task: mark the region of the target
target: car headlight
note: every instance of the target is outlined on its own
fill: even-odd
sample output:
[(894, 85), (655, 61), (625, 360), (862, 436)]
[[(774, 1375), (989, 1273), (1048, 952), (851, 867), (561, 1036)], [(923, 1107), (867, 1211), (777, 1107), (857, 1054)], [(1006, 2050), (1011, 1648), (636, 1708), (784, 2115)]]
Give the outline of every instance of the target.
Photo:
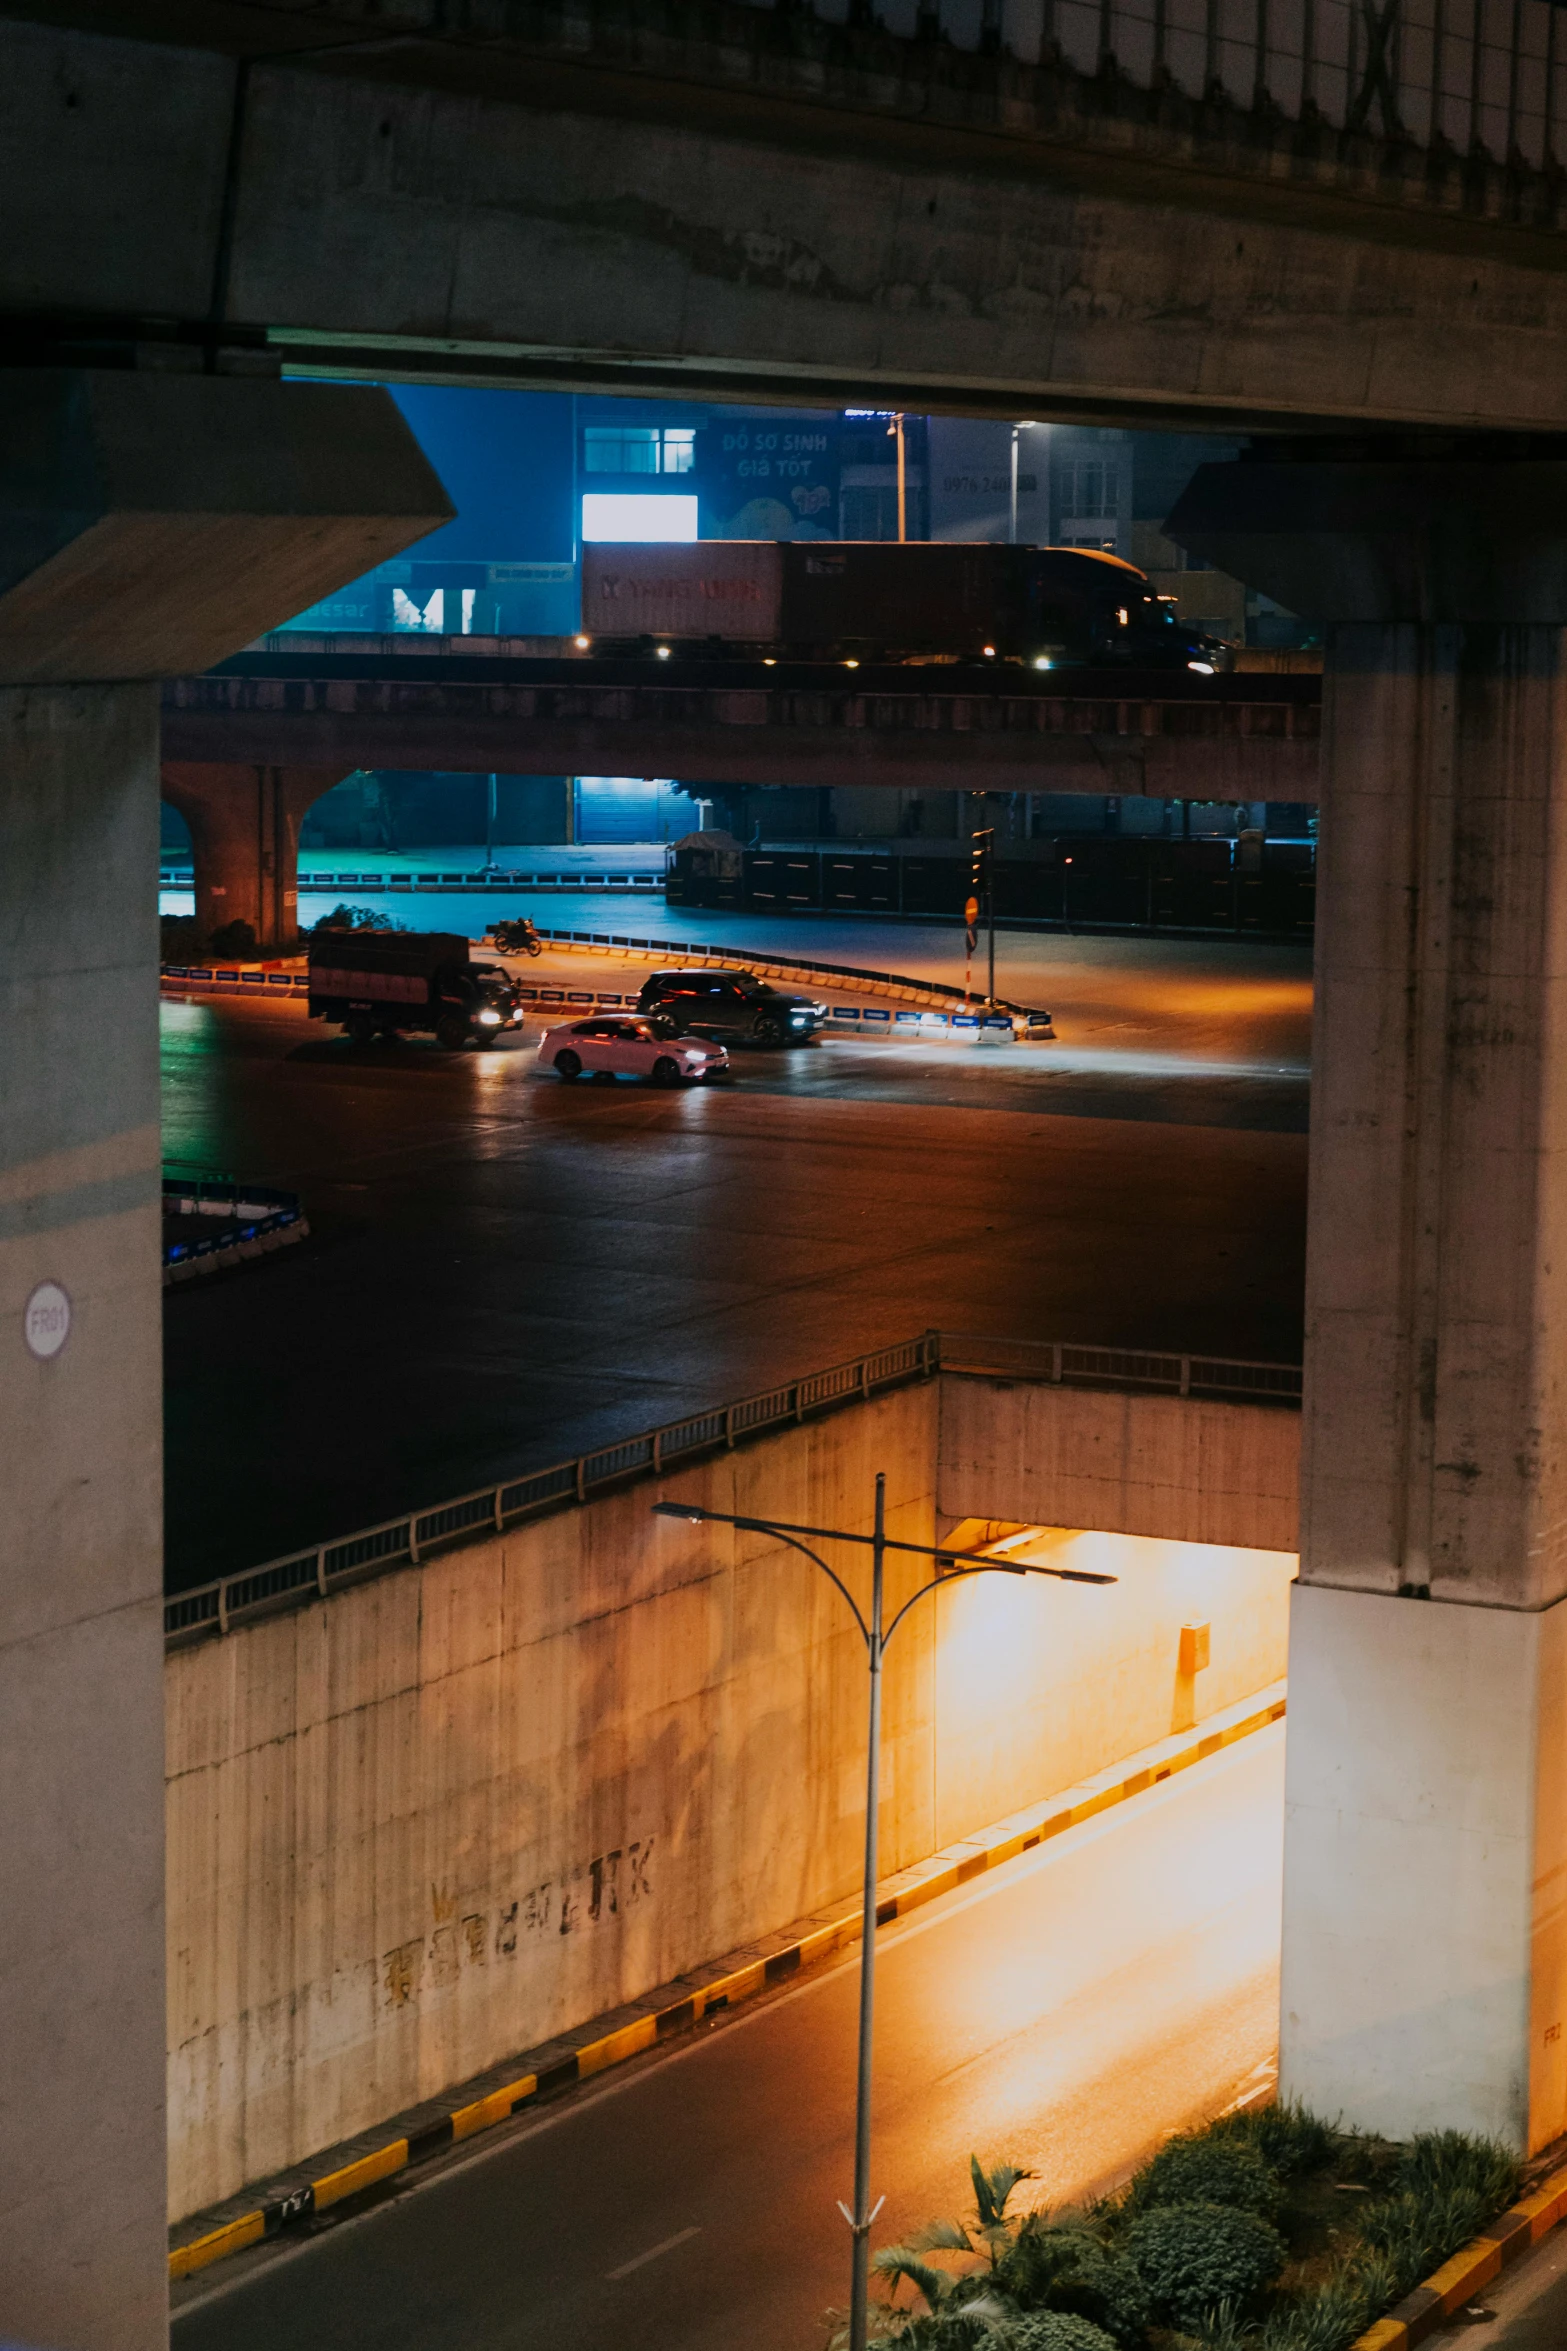
[(499, 1012), (491, 1008), (487, 1008), (478, 1012), (476, 1017), (479, 1025), (500, 1025), (503, 1017)]
[(790, 1015), (791, 1025), (804, 1025), (810, 1016), (804, 1012), (795, 1012)]

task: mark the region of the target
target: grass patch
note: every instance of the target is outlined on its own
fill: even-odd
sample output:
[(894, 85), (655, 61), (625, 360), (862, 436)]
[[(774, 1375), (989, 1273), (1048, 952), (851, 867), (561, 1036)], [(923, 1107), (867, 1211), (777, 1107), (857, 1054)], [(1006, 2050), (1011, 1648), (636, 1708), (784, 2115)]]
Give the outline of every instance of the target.
[[(1400, 2146), (1343, 2132), (1298, 2107), (1282, 2106), (1230, 2117), (1170, 2140), (1119, 2194), (1080, 2208), (1026, 2210), (1017, 2192), (1029, 2176), (1006, 2164), (988, 2173), (971, 2157), (974, 2210), (961, 2220), (943, 2220), (874, 2258), (881, 2299), (872, 2316), (872, 2339), (895, 2351), (1342, 2351), (1518, 2195), (1521, 2167), (1502, 2146), (1456, 2132), (1423, 2134)], [(840, 2326), (832, 2351), (848, 2339)]]

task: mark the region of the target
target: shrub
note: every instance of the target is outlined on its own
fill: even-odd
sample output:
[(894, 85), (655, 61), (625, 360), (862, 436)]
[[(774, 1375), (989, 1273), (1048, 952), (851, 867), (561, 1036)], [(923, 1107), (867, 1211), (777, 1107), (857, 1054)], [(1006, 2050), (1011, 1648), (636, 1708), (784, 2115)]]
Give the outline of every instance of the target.
[(1026, 2214), (1011, 2245), (996, 2266), (995, 2284), (1027, 2312), (1053, 2312), (1085, 2318), (1125, 2351), (1137, 2351), (1153, 2315), (1152, 2304), (1138, 2272), (1126, 2258), (1108, 2252), (1101, 2240), (1080, 2223), (1052, 2224), (1044, 2214)]
[(1128, 2204), (1134, 2212), (1175, 2205), (1196, 2204), (1223, 2205), (1273, 2218), (1279, 2208), (1280, 2188), (1277, 2174), (1256, 2147), (1238, 2138), (1217, 2138), (1207, 2134), (1170, 2141), (1133, 2181)]
[(1417, 2135), (1404, 2147), (1397, 2167), (1396, 2184), (1399, 2191), (1424, 2199), (1465, 2192), (1479, 2198), (1486, 2208), (1485, 2218), (1506, 2207), (1517, 2194), (1521, 2175), (1518, 2161), (1506, 2148), (1494, 2141), (1451, 2130)]
[(1368, 2206), (1361, 2220), (1361, 2236), (1368, 2249), (1382, 2260), (1394, 2282), (1393, 2300), (1399, 2299), (1461, 2247), (1496, 2210), (1495, 2201), (1468, 2187), (1455, 2187), (1431, 2196), (1397, 2195)]
[(1138, 2351), (1153, 2317), (1152, 2302), (1145, 2283), (1131, 2261), (1120, 2256), (1107, 2258), (1098, 2269), (1083, 2277), (1077, 2285), (1064, 2286), (1058, 2297), (1058, 2306), (1089, 2318), (1109, 2336), (1122, 2351)]
[(1256, 2338), (1256, 2351), (1348, 2351), (1379, 2310), (1389, 2305), (1378, 2297), (1379, 2276), (1375, 2281), (1361, 2266), (1348, 2262), (1327, 2278), (1311, 2296), (1285, 2305), (1271, 2314)]
[(1276, 2230), (1257, 2214), (1227, 2206), (1195, 2203), (1156, 2207), (1135, 2220), (1126, 2235), (1126, 2253), (1150, 2293), (1157, 2315), (1189, 2330), (1197, 2328), (1225, 2301), (1244, 2306), (1278, 2275), (1285, 2258), (1285, 2247)]
[(160, 957), (163, 962), (189, 963), (201, 960), (205, 952), (205, 945), (194, 917), (187, 915), (162, 915), (160, 919)]
[(1220, 2118), (1205, 2135), (1211, 2139), (1237, 2142), (1254, 2148), (1281, 2178), (1288, 2179), (1324, 2169), (1339, 2151), (1340, 2133), (1300, 2105), (1288, 2102)]
[(394, 924), (389, 916), (366, 907), (355, 907), (341, 901), (337, 906), (317, 920), (313, 927), (316, 932), (345, 931), (386, 933), (405, 926)]
[(215, 929), (211, 934), (210, 943), (212, 951), (220, 956), (238, 959), (254, 956), (257, 946), (257, 936), (253, 926), (248, 921), (238, 918)]
[(999, 2337), (1009, 2351), (1115, 2351), (1114, 2340), (1099, 2327), (1083, 2317), (1058, 2311), (1047, 2310), (1028, 2315), (1018, 2320)]

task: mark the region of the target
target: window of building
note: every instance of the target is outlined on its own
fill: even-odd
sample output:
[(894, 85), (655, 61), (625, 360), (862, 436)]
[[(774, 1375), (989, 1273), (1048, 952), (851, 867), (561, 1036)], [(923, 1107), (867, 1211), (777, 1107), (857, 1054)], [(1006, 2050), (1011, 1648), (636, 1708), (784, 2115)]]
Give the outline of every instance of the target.
[(581, 536), (584, 542), (690, 542), (698, 538), (698, 498), (693, 494), (588, 492), (581, 500)]
[(898, 534), (897, 491), (895, 484), (888, 486), (845, 486), (842, 492), (842, 533), (846, 540), (896, 540)]
[(1100, 460), (1074, 460), (1062, 465), (1060, 505), (1064, 511), (1076, 517), (1116, 516), (1119, 506), (1119, 466)]
[(583, 467), (585, 472), (619, 474), (690, 473), (694, 464), (695, 429), (622, 426), (600, 427), (584, 427)]

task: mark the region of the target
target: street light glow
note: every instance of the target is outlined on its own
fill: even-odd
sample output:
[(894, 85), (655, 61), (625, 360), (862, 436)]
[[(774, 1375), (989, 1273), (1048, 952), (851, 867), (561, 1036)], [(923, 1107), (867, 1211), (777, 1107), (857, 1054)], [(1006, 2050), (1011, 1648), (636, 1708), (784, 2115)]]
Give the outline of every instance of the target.
[[(1050, 1576), (1060, 1580), (1103, 1585), (1118, 1582), (1116, 1575), (1056, 1568), (899, 1541), (885, 1536), (885, 1474), (877, 1473), (873, 1533), (774, 1522), (664, 1500), (650, 1506), (655, 1515), (722, 1524), (767, 1535), (805, 1554), (834, 1584), (849, 1607), (864, 1643), (870, 1684), (861, 1948), (854, 2210), (840, 2204), (854, 2239), (848, 2351), (868, 2351), (869, 2231), (884, 2198), (870, 2206), (872, 2024), (877, 1923), (881, 1692), (884, 1652), (905, 1617), (918, 1601), (952, 1581), (988, 1573)], [(868, 1617), (836, 1571), (803, 1540), (805, 1536), (872, 1547), (872, 1582)], [(904, 1601), (884, 1627), (884, 1556), (891, 1549), (932, 1561), (938, 1572)], [(1041, 1530), (1025, 1530), (1035, 1539)]]

